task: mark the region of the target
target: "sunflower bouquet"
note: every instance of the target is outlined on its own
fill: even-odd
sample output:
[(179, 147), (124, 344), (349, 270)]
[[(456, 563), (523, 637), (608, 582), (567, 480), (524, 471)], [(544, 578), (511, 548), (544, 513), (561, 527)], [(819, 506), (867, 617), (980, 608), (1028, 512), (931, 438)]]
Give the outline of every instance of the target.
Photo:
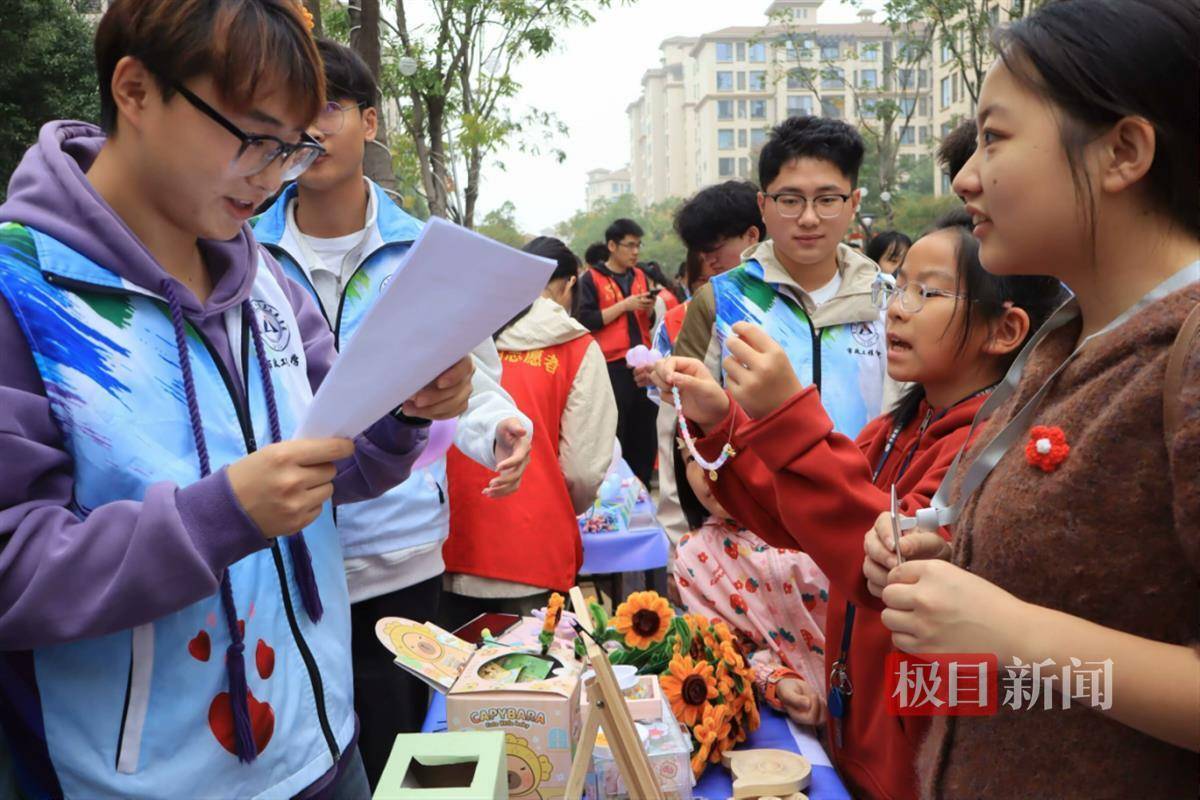
[(731, 630), (724, 622), (693, 614), (675, 615), (668, 601), (654, 591), (635, 592), (619, 605), (611, 619), (597, 603), (589, 604), (595, 623), (595, 639), (608, 649), (611, 663), (637, 666), (639, 674), (656, 675), (677, 720), (689, 730), (693, 745), (691, 767), (697, 778), (709, 763), (719, 763), (722, 753), (747, 739), (748, 734), (759, 726), (760, 720), (753, 688), (753, 674)]

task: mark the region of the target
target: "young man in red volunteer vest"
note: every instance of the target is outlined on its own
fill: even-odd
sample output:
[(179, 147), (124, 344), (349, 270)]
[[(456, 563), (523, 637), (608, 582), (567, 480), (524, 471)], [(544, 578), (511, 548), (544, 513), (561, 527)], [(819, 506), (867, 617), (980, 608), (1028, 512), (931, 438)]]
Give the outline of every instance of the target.
[(645, 485), (649, 486), (656, 453), (656, 406), (636, 383), (631, 369), (626, 365), (625, 356), (629, 349), (638, 345), (650, 346), (650, 315), (654, 305), (654, 298), (646, 273), (636, 266), (644, 230), (630, 219), (617, 219), (605, 230), (609, 258), (605, 264), (592, 266), (580, 279), (580, 299), (576, 317), (593, 334), (604, 355), (618, 410), (618, 437), (624, 457), (633, 472)]

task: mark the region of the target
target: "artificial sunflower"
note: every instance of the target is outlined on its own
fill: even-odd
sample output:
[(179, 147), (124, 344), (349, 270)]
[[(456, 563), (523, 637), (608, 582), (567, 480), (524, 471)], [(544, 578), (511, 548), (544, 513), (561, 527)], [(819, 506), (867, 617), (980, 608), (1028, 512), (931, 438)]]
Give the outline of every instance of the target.
[[(721, 724), (720, 712), (716, 712), (711, 705), (692, 732), (697, 744), (691, 760), (691, 765), (694, 775), (697, 779), (705, 768), (710, 758), (713, 754)], [(716, 751), (718, 760), (721, 752)]]
[(725, 661), (718, 661), (715, 666), (715, 677), (719, 693), (723, 699), (729, 700), (738, 694), (733, 675)]
[(674, 614), (668, 601), (653, 591), (634, 592), (618, 608), (612, 622), (614, 628), (623, 635), (626, 644), (631, 648), (643, 649), (663, 640), (668, 632)]
[(720, 644), (719, 654), (720, 658), (729, 668), (731, 672), (736, 673), (740, 675), (744, 667), (744, 661), (738, 646), (733, 642), (729, 641), (725, 641)]
[(561, 619), (562, 612), (564, 607), (564, 600), (563, 596), (557, 593), (552, 593), (547, 604), (545, 617), (543, 627), (543, 632), (553, 633), (557, 627)]
[(730, 715), (728, 735), (718, 741), (718, 748), (723, 752), (732, 749), (738, 744), (745, 741), (746, 735), (745, 731), (739, 719), (739, 715), (735, 713)]
[(719, 761), (721, 753), (727, 748), (723, 745), (733, 734), (734, 715), (731, 707), (728, 703), (712, 706), (711, 720), (702, 720), (702, 724), (707, 725), (711, 723), (716, 733), (717, 743), (709, 758), (714, 762)]
[(722, 623), (715, 622), (710, 624), (706, 624), (702, 632), (705, 647), (706, 647), (715, 655), (720, 650), (720, 639), (717, 633), (717, 626)]
[(689, 728), (693, 727), (706, 711), (712, 707), (711, 701), (719, 695), (711, 664), (704, 662), (695, 663), (690, 656), (678, 655), (671, 660), (668, 672), (660, 677), (660, 685), (671, 706), (677, 720)]
[(742, 733), (743, 737), (741, 741), (744, 741), (747, 733), (756, 729), (761, 725), (761, 720), (752, 684), (747, 683), (741, 696), (742, 700), (742, 712), (744, 716), (744, 721)]

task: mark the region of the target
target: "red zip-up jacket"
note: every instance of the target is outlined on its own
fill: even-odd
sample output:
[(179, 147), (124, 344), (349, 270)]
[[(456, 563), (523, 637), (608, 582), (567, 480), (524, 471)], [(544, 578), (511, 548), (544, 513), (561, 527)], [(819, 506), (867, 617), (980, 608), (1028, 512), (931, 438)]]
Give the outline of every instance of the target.
[[(827, 675), (840, 655), (847, 600), (857, 605), (847, 666), (853, 690), (843, 722), (843, 745), (837, 748), (832, 719), (828, 724), (830, 754), (853, 797), (907, 800), (918, 796), (914, 766), (916, 749), (928, 729), (928, 718), (889, 715), (885, 658), (893, 650), (890, 633), (881, 622), (882, 603), (869, 593), (862, 571), (864, 534), (872, 528), (879, 514), (890, 509), (890, 487), (895, 481), (903, 515), (927, 506), (967, 435), (973, 417), (986, 398), (981, 395), (955, 405), (942, 415), (925, 402), (897, 437), (876, 481), (871, 478), (894, 426), (889, 413), (867, 424), (855, 442), (835, 431), (815, 388), (810, 386), (767, 417), (753, 422), (732, 399), (730, 414), (697, 444), (698, 453), (714, 461), (733, 430), (732, 443), (737, 453), (709, 484), (720, 502), (739, 522), (772, 546), (804, 550), (826, 574), (830, 582), (825, 655)], [(928, 415), (931, 421), (922, 434), (921, 428)], [(897, 477), (907, 457), (908, 467)]]

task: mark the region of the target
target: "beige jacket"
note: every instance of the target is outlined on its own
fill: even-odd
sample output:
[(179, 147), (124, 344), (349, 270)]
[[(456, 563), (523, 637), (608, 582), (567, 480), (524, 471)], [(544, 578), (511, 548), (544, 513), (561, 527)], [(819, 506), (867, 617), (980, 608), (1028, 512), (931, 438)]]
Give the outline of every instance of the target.
[[(604, 358), (598, 345), (593, 341), (588, 347), (573, 382), (561, 419), (559, 450), (559, 462), (576, 514), (581, 513), (592, 504), (611, 463), (617, 426), (617, 408)], [(550, 347), (592, 334), (554, 301), (539, 296), (526, 315), (501, 334), (496, 341), (497, 349), (508, 352), (525, 352)], [(541, 592), (539, 587), (465, 574), (447, 574), (443, 581), (446, 591), (473, 597), (504, 598), (522, 597)]]

